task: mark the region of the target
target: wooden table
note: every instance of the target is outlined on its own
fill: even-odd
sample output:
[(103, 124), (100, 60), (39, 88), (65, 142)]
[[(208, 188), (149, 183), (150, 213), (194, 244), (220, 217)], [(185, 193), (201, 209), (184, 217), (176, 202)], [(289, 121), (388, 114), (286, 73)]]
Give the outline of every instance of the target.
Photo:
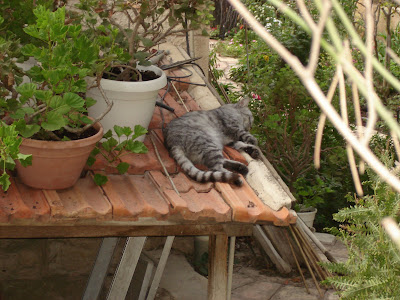
[(74, 187), (66, 190), (39, 190), (30, 188), (14, 180), (8, 192), (0, 192), (0, 238), (65, 238), (88, 237), (129, 237), (134, 238), (156, 236), (209, 236), (209, 260), (208, 299), (226, 299), (228, 292), (227, 260), (228, 246), (228, 237), (251, 236), (254, 223), (285, 225), (296, 221), (286, 208), (276, 212), (262, 203), (247, 184), (240, 188), (234, 187), (227, 184), (198, 184), (188, 179), (181, 173), (176, 174), (173, 179), (178, 189), (179, 195), (170, 187), (164, 175), (158, 171), (149, 171), (142, 175), (109, 175), (109, 182), (102, 187), (95, 186), (90, 176), (80, 179)]

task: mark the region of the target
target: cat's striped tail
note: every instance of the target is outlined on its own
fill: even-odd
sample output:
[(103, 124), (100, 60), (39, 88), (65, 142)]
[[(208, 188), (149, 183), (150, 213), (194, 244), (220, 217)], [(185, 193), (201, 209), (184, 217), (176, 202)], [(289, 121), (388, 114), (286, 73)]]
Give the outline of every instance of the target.
[(243, 183), (239, 175), (239, 174), (231, 172), (226, 170), (222, 171), (203, 171), (197, 168), (186, 156), (183, 150), (179, 147), (172, 147), (170, 151), (171, 155), (186, 174), (192, 179), (198, 182), (204, 183), (207, 182), (221, 182), (232, 183), (240, 187)]

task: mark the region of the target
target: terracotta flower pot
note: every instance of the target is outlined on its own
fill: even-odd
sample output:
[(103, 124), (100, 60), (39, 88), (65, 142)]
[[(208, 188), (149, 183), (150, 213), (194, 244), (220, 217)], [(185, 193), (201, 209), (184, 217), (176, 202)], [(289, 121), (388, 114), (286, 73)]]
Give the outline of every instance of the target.
[(78, 140), (66, 141), (45, 141), (30, 139), (24, 139), (20, 147), (20, 152), (24, 154), (32, 154), (32, 166), (24, 167), (17, 162), (17, 167), (18, 176), (25, 185), (40, 189), (64, 189), (73, 186), (79, 178), (82, 171), (85, 165), (89, 155), (94, 148), (96, 143), (103, 137), (103, 127), (98, 123), (93, 126), (98, 132), (94, 135), (90, 137)]

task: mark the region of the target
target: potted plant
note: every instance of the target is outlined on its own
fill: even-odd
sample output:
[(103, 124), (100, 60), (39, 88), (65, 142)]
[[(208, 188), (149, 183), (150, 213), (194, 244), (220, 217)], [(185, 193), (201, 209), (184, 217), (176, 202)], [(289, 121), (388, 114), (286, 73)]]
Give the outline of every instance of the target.
[(93, 89), (89, 89), (87, 95), (97, 100), (96, 104), (89, 109), (89, 113), (96, 115), (99, 111), (103, 110), (105, 105), (99, 86), (103, 88), (106, 94), (114, 103), (113, 110), (101, 121), (106, 130), (113, 128), (116, 119), (120, 121), (120, 125), (132, 127), (136, 123), (147, 129), (153, 113), (159, 89), (163, 88), (167, 83), (166, 76), (162, 70), (152, 65), (148, 60), (155, 46), (165, 41), (165, 38), (171, 35), (199, 28), (201, 23), (207, 23), (212, 17), (207, 10), (212, 8), (212, 1), (193, 1), (189, 0), (167, 1), (145, 0), (138, 2), (117, 0), (110, 1), (81, 0), (78, 7), (85, 12), (85, 33), (89, 36), (97, 37), (102, 54), (104, 69), (98, 70), (97, 75), (91, 82), (98, 80)]
[(294, 184), (295, 192), (295, 196), (298, 201), (294, 204), (294, 208), (298, 215), (302, 220), (309, 228), (313, 228), (314, 221), (317, 211), (317, 205), (324, 203), (323, 196), (329, 193), (334, 193), (333, 186), (327, 185), (321, 177), (317, 175), (315, 178), (315, 185), (309, 185), (304, 177), (298, 178)]
[[(87, 116), (87, 108), (95, 102), (93, 99), (82, 97), (86, 91), (87, 86), (84, 78), (94, 73), (94, 67), (98, 64), (99, 54), (98, 46), (81, 33), (81, 25), (65, 24), (65, 7), (61, 8), (54, 12), (45, 9), (42, 5), (33, 10), (37, 20), (35, 24), (27, 26), (24, 30), (27, 34), (40, 41), (39, 45), (29, 44), (22, 47), (21, 51), (26, 56), (35, 58), (38, 64), (26, 72), (33, 82), (24, 83), (15, 87), (10, 87), (13, 97), (0, 99), (0, 105), (7, 113), (8, 121), (12, 121), (18, 131), (23, 138), (20, 148), (20, 153), (33, 155), (32, 165), (24, 169), (18, 162), (17, 169), (18, 175), (24, 183), (35, 188), (60, 189), (72, 186), (79, 177), (89, 155), (95, 146), (96, 142), (102, 138), (103, 130), (98, 121), (111, 107), (111, 103), (104, 112), (93, 120)], [(45, 165), (50, 169), (45, 172)], [(71, 166), (72, 170), (68, 171)]]

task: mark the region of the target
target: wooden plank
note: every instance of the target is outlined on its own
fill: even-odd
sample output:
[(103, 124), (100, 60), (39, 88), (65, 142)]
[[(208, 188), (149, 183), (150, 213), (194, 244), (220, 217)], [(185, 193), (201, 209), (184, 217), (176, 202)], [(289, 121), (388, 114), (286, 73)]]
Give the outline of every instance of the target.
[[(296, 262), (294, 258), (290, 249), (289, 242), (281, 237), (285, 236), (285, 232), (289, 229), (286, 227), (280, 227), (269, 225), (262, 225), (263, 228), (268, 238), (269, 238), (273, 245), (284, 261), (291, 265), (292, 269), (296, 267)], [(303, 262), (302, 257), (299, 255), (295, 258), (302, 263)], [(297, 249), (297, 245), (293, 245), (295, 250), (295, 253), (300, 251)]]
[(146, 299), (149, 300), (153, 300), (156, 294), (162, 275), (165, 268), (166, 263), (169, 256), (170, 251), (175, 237), (173, 236), (168, 236), (165, 244), (158, 264), (156, 270), (149, 292), (149, 293)]
[(271, 242), (263, 231), (260, 225), (254, 225), (253, 230), (253, 234), (254, 236), (258, 241), (261, 245), (268, 256), (277, 268), (279, 272), (286, 274), (291, 272), (291, 268), (289, 264), (285, 262), (279, 254), (275, 249)]
[(113, 255), (116, 246), (119, 238), (104, 238), (100, 247), (97, 257), (87, 284), (84, 295), (82, 300), (88, 300), (97, 299), (100, 293), (101, 289), (103, 285), (104, 278), (106, 277), (109, 265)]
[(107, 297), (107, 300), (118, 300), (125, 299), (128, 290), (135, 270), (145, 242), (146, 237), (136, 237), (132, 238), (128, 238), (126, 244), (120, 263), (114, 276), (114, 278)]
[(148, 287), (149, 287), (152, 274), (154, 266), (154, 264), (153, 262), (149, 260), (147, 264), (145, 274), (144, 274), (141, 288), (140, 293), (138, 297), (138, 300), (144, 300), (147, 293)]
[(211, 235), (209, 241), (209, 257), (208, 280), (208, 300), (222, 300), (227, 298), (227, 286), (228, 282), (227, 269), (228, 237), (225, 235)]
[(133, 299), (138, 300), (145, 300), (150, 284), (150, 281), (153, 274), (153, 270), (155, 264), (153, 260), (149, 258), (142, 252), (137, 265), (128, 291), (125, 299), (129, 300)]
[(106, 226), (86, 225), (73, 224), (69, 225), (57, 225), (55, 224), (50, 226), (46, 225), (42, 226), (26, 225), (10, 225), (0, 226), (0, 238), (59, 238), (82, 237), (116, 237), (139, 236), (162, 236), (205, 235), (216, 234), (214, 235), (243, 236), (252, 236), (252, 224), (227, 224), (204, 225), (198, 224), (161, 225), (141, 226), (115, 225), (115, 224)]

